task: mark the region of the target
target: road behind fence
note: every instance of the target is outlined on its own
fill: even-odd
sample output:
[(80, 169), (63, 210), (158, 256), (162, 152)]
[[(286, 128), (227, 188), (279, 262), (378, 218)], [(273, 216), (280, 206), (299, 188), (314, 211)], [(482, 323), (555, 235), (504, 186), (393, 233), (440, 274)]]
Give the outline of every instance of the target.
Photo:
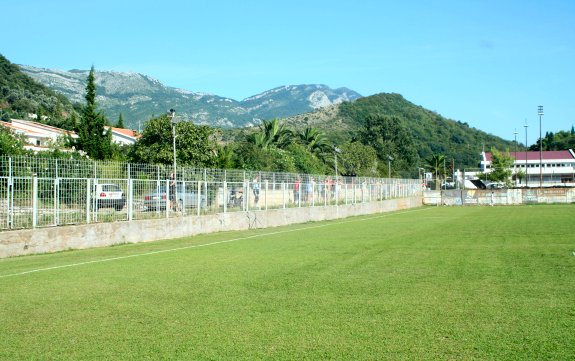
[(575, 203), (575, 188), (547, 188), (537, 189), (534, 188), (530, 189), (505, 189), (483, 190), (458, 190), (424, 191), (424, 204), (429, 205), (508, 205), (556, 203)]
[[(175, 217), (245, 211), (365, 203), (394, 198), (404, 198), (422, 195), (419, 181), (411, 179), (391, 179), (356, 177), (339, 177), (320, 175), (195, 168), (184, 167), (177, 169), (177, 183), (170, 180), (171, 166), (80, 160), (0, 156), (0, 231), (65, 225)], [(110, 200), (111, 194), (106, 191), (118, 187), (124, 195)]]

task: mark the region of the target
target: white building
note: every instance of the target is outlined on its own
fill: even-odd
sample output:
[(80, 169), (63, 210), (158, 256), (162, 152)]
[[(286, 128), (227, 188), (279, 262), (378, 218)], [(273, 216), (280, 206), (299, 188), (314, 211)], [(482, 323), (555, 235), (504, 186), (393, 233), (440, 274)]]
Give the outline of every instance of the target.
[(112, 132), (112, 141), (118, 144), (123, 145), (133, 145), (137, 140), (141, 136), (134, 130), (119, 128), (105, 126), (106, 130), (111, 128)]
[[(38, 122), (18, 119), (11, 119), (11, 122), (6, 122), (0, 121), (0, 125), (4, 126), (10, 129), (16, 134), (20, 134), (24, 136), (26, 140), (25, 149), (36, 151), (42, 151), (49, 150), (51, 144), (56, 143), (59, 138), (63, 138), (69, 135), (73, 138), (79, 138), (75, 132), (61, 129)], [(124, 129), (105, 126), (107, 130), (111, 128), (112, 134), (112, 141), (118, 144), (125, 145), (131, 145), (135, 143), (139, 136), (137, 132), (129, 129)]]
[[(540, 160), (540, 151), (514, 152), (508, 154), (514, 159), (514, 163), (512, 173), (515, 174), (520, 171), (527, 176), (521, 184), (517, 181), (518, 186), (538, 187), (541, 185), (545, 187), (556, 186), (575, 186), (575, 152), (571, 149), (559, 151), (542, 151)], [(491, 171), (492, 156), (491, 152), (482, 152), (481, 170), (487, 174)]]
[(42, 151), (49, 150), (50, 146), (58, 141), (59, 138), (63, 138), (69, 135), (73, 138), (77, 138), (77, 135), (73, 132), (62, 129), (37, 122), (18, 119), (11, 119), (11, 122), (0, 122), (0, 125), (4, 126), (12, 130), (16, 134), (23, 135), (27, 144), (23, 145), (25, 149), (36, 151)]

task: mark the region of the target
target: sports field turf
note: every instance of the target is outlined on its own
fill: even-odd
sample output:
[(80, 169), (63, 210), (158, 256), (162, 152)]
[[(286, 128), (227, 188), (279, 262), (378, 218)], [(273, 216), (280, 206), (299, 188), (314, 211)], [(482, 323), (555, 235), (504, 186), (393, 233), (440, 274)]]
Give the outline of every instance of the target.
[(220, 233), (183, 239), (0, 260), (0, 359), (5, 360), (327, 360), (575, 360), (575, 205), (509, 207), (431, 207), (386, 214), (271, 229)]

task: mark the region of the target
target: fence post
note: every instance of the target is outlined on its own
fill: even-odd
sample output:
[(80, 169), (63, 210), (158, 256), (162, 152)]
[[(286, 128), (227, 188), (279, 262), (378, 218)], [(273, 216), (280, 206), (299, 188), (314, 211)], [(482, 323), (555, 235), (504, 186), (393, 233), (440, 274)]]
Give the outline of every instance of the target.
[(309, 182), (311, 183), (311, 207), (314, 207), (315, 205), (315, 197), (314, 197), (316, 189), (316, 183), (310, 180)]
[(86, 209), (86, 224), (89, 224), (91, 215), (90, 214), (90, 207), (91, 203), (90, 201), (91, 193), (90, 195), (91, 187), (91, 180), (92, 179), (88, 178), (86, 180), (86, 205), (85, 203)]
[(53, 184), (54, 190), (53, 189), (54, 205), (53, 216), (54, 220), (54, 226), (60, 225), (59, 224), (59, 195), (59, 178), (56, 177), (54, 180), (54, 186)]
[(299, 182), (298, 185), (299, 188), (297, 194), (298, 194), (298, 198), (297, 202), (298, 204), (298, 208), (301, 208), (301, 195), (305, 186), (305, 185), (298, 181)]
[(8, 214), (7, 225), (9, 229), (13, 229), (13, 199), (14, 195), (13, 194), (14, 192), (12, 168), (12, 157), (9, 157), (8, 160), (8, 191), (7, 195), (8, 205)]
[(327, 206), (327, 187), (329, 183), (327, 183), (324, 179), (323, 190), (324, 206)]
[(133, 219), (133, 179), (128, 179), (128, 205), (127, 203), (128, 210), (128, 221), (134, 220)]
[[(208, 198), (209, 191), (208, 193), (208, 185), (206, 173), (204, 173), (205, 175), (204, 184), (203, 182), (204, 188), (204, 194), (206, 199), (206, 203), (205, 208), (206, 208), (206, 212), (207, 214), (209, 204), (208, 203), (209, 199)], [(200, 206), (197, 208), (201, 208), (202, 204), (200, 202)]]
[(201, 212), (201, 189), (202, 181), (198, 181), (197, 192), (197, 216), (200, 216)]
[(38, 204), (38, 179), (36, 174), (33, 174), (32, 179), (32, 193), (33, 191), (32, 198), (32, 228), (36, 228), (37, 226)]
[(286, 207), (286, 185), (284, 181), (282, 181), (282, 208), (285, 209)]
[(227, 211), (227, 205), (229, 196), (228, 195), (227, 186), (227, 182), (225, 179), (225, 172), (224, 170), (224, 174), (223, 191), (223, 213), (225, 214)]
[(165, 217), (168, 218), (169, 218), (170, 208), (171, 203), (170, 196), (171, 189), (170, 188), (170, 183), (168, 179), (166, 179), (165, 182)]
[(336, 174), (335, 180), (333, 186), (335, 187), (334, 190), (334, 196), (336, 207), (339, 207), (339, 193), (338, 195), (339, 189), (339, 181), (337, 176)]
[(268, 189), (269, 191), (268, 185), (268, 181), (266, 178), (265, 183), (265, 187), (264, 204), (264, 209), (267, 210), (268, 208)]
[(246, 185), (245, 172), (244, 170), (244, 178), (242, 186), (243, 188), (243, 209), (244, 211), (248, 211), (249, 209), (249, 186)]

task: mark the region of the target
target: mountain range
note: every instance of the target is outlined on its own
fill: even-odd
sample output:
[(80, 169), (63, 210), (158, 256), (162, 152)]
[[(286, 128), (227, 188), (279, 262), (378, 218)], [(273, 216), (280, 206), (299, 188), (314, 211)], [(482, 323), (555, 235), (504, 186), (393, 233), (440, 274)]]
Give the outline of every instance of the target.
[[(106, 114), (112, 125), (121, 113), (126, 127), (139, 130), (143, 128), (147, 120), (161, 115), (171, 108), (176, 109), (179, 119), (221, 128), (222, 142), (232, 142), (244, 139), (246, 134), (257, 130), (244, 128), (259, 124), (260, 120), (278, 118), (297, 134), (309, 127), (318, 129), (334, 144), (343, 144), (357, 138), (366, 128), (366, 119), (383, 119), (385, 123), (393, 124), (402, 135), (398, 141), (411, 143), (421, 161), (434, 154), (443, 154), (459, 167), (476, 167), (479, 152), (492, 147), (502, 150), (509, 149), (515, 144), (470, 126), (464, 122), (447, 119), (436, 113), (408, 101), (399, 94), (383, 93), (363, 97), (356, 92), (345, 88), (332, 89), (324, 85), (296, 85), (279, 87), (239, 101), (223, 97), (169, 87), (150, 77), (142, 74), (103, 71), (95, 73), (98, 108)], [(24, 117), (28, 114), (37, 113), (39, 118), (51, 125), (73, 130), (85, 101), (84, 96), (89, 70), (59, 71), (12, 64), (0, 54), (0, 119), (7, 121), (14, 117)], [(401, 158), (401, 154), (395, 154), (394, 158)]]
[[(175, 109), (179, 118), (185, 120), (190, 120), (197, 124), (204, 124), (218, 127), (231, 128), (258, 125), (263, 119), (282, 118), (304, 113), (332, 105), (361, 98), (361, 94), (346, 88), (333, 89), (325, 85), (297, 85), (281, 86), (247, 98), (241, 101), (206, 93), (197, 92), (166, 86), (159, 81), (143, 74), (135, 73), (104, 71), (95, 71), (98, 106), (113, 124), (121, 114), (127, 127), (140, 130), (144, 122), (153, 117), (161, 115), (170, 109)], [(55, 91), (64, 95), (74, 102), (83, 103), (87, 78), (90, 70), (72, 70), (66, 71), (19, 65), (22, 72), (42, 84)]]

